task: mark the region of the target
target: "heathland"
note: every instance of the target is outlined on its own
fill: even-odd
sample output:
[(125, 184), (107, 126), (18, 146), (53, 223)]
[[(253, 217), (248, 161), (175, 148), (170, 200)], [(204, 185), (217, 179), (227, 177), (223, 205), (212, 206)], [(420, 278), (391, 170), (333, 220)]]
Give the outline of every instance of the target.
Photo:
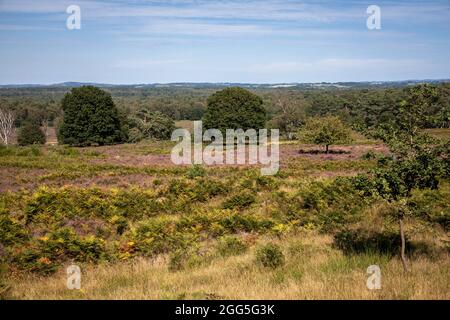
[[(0, 146), (0, 274), (0, 295), (6, 299), (368, 299), (450, 299), (450, 203), (450, 182), (447, 176), (439, 176), (439, 188), (413, 188), (404, 200), (409, 212), (403, 217), (409, 273), (404, 271), (399, 253), (401, 241), (398, 220), (392, 213), (393, 200), (376, 194), (366, 194), (355, 182), (357, 176), (378, 168), (392, 156), (392, 150), (385, 142), (367, 134), (360, 128), (381, 123), (391, 114), (385, 107), (395, 95), (404, 96), (401, 89), (300, 92), (289, 90), (277, 90), (261, 93), (271, 127), (287, 124), (284, 137), (280, 142), (280, 170), (275, 176), (261, 176), (258, 165), (182, 166), (171, 164), (170, 153), (175, 142), (145, 138), (137, 142), (112, 145), (75, 147), (57, 144), (53, 125), (57, 126), (59, 99), (48, 100), (47, 91), (41, 89), (39, 100), (30, 89), (9, 96), (2, 91), (3, 102), (24, 111), (27, 101), (33, 101), (27, 115), (19, 113), (19, 122), (44, 105), (51, 111), (40, 117), (49, 121), (46, 145), (16, 146)], [(336, 114), (353, 129), (348, 143), (332, 146), (330, 154), (323, 152), (321, 147), (289, 139), (289, 132), (298, 119), (330, 113)], [(188, 95), (175, 90), (174, 101), (159, 91), (152, 91), (150, 95), (161, 93), (163, 97), (151, 97), (151, 111), (186, 110), (178, 107), (163, 109), (164, 102), (197, 100), (198, 92), (193, 88)], [(190, 105), (190, 115), (176, 113), (171, 116), (177, 127), (192, 128), (192, 120), (201, 118), (205, 106), (202, 98)], [(426, 125), (426, 132), (444, 144), (450, 140), (450, 129), (441, 123), (438, 110)], [(137, 113), (146, 107), (146, 97), (131, 95), (129, 108), (123, 107), (127, 98), (115, 97), (120, 113)], [(76, 263), (82, 270), (81, 290), (68, 290), (66, 267)], [(370, 290), (366, 285), (369, 265), (378, 265), (381, 270), (381, 290)], [(448, 104), (448, 86), (440, 87), (439, 98)]]

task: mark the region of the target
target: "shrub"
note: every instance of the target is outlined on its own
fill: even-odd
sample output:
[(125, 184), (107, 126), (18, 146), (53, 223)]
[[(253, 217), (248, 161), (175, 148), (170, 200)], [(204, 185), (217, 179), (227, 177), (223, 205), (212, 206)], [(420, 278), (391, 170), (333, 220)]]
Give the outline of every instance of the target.
[(148, 190), (135, 189), (125, 190), (103, 190), (95, 188), (83, 189), (73, 187), (56, 189), (42, 187), (33, 193), (26, 203), (25, 214), (28, 222), (43, 222), (47, 224), (66, 218), (79, 217), (92, 217), (107, 218), (116, 215), (135, 220), (147, 216), (153, 215), (157, 212), (162, 211), (164, 204), (158, 201), (152, 191)]
[(181, 249), (177, 249), (172, 252), (169, 256), (169, 260), (168, 267), (169, 271), (178, 271), (182, 270), (186, 268), (191, 268), (197, 266), (202, 263), (201, 257), (198, 255), (197, 248), (185, 248)]
[(23, 146), (37, 144), (45, 144), (46, 140), (45, 134), (41, 130), (40, 126), (32, 122), (26, 122), (19, 130), (17, 138), (17, 141), (20, 146)]
[(223, 228), (225, 230), (231, 233), (235, 233), (241, 231), (249, 232), (256, 231), (256, 232), (270, 229), (274, 226), (274, 222), (270, 220), (258, 218), (252, 215), (245, 215), (235, 212), (228, 216), (221, 218), (218, 222)]
[(439, 190), (416, 190), (412, 193), (412, 197), (408, 201), (408, 207), (412, 210), (413, 215), (423, 220), (440, 224), (447, 233), (450, 229), (450, 204), (448, 200), (450, 197), (450, 190), (448, 184), (444, 184)]
[(15, 253), (12, 260), (13, 265), (22, 270), (47, 274), (55, 272), (60, 265), (65, 261), (88, 262), (96, 262), (108, 258), (104, 240), (93, 236), (81, 237), (76, 235), (74, 231), (70, 228), (60, 228), (51, 232), (40, 238), (36, 239), (24, 248), (19, 248)]
[(24, 227), (24, 226), (8, 217), (7, 215), (0, 215), (0, 245), (2, 244), (6, 246), (22, 243), (28, 239), (28, 233)]
[(372, 150), (369, 150), (369, 151), (362, 155), (361, 158), (361, 159), (366, 160), (373, 160), (377, 158), (377, 154)]
[(229, 199), (225, 200), (222, 206), (225, 209), (243, 209), (248, 207), (256, 201), (255, 197), (252, 193), (244, 191), (244, 192), (231, 196)]
[(242, 240), (234, 236), (224, 236), (219, 239), (218, 246), (218, 251), (220, 255), (225, 256), (237, 255), (242, 253), (246, 251), (248, 247), (247, 246)]
[(141, 222), (133, 232), (133, 237), (136, 243), (138, 251), (143, 254), (149, 256), (162, 253), (166, 253), (176, 249), (180, 249), (187, 248), (190, 243), (196, 239), (197, 235), (188, 233), (176, 232), (176, 225), (172, 219), (165, 217), (157, 217)]
[(279, 246), (275, 244), (270, 243), (265, 245), (258, 248), (256, 253), (256, 257), (257, 263), (265, 267), (275, 269), (279, 267), (284, 265), (285, 261), (284, 255), (282, 251)]
[(344, 229), (336, 234), (334, 237), (334, 245), (346, 254), (373, 253), (379, 253), (393, 255), (398, 253), (401, 239), (399, 235), (396, 233), (388, 231), (380, 232), (374, 232), (363, 229), (355, 229), (357, 230)]
[(201, 177), (205, 176), (206, 171), (205, 170), (201, 165), (192, 165), (194, 166), (190, 167), (186, 173), (186, 176), (191, 179), (195, 178), (196, 177)]

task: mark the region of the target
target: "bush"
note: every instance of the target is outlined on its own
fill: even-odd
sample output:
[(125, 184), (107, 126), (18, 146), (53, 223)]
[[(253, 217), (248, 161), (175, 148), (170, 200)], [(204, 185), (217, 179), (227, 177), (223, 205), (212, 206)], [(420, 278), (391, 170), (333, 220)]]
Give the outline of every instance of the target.
[(205, 170), (201, 165), (192, 165), (194, 166), (190, 167), (186, 173), (186, 176), (191, 179), (195, 178), (196, 177), (201, 177), (205, 176), (206, 171)]
[(177, 249), (172, 252), (169, 256), (169, 260), (168, 267), (169, 271), (178, 271), (182, 270), (186, 268), (193, 267), (197, 266), (202, 263), (201, 257), (198, 254), (197, 250), (194, 248), (185, 248), (183, 249)]
[(4, 245), (7, 246), (16, 244), (21, 243), (28, 239), (28, 233), (24, 227), (19, 223), (13, 220), (6, 215), (0, 215), (0, 245)]
[(18, 144), (21, 146), (31, 145), (36, 144), (45, 144), (46, 140), (45, 134), (44, 134), (39, 125), (36, 124), (31, 122), (26, 122), (20, 129), (18, 133), (17, 140)]
[(284, 265), (285, 261), (284, 255), (282, 251), (279, 246), (275, 244), (270, 243), (265, 245), (258, 248), (256, 254), (256, 259), (258, 263), (264, 267), (275, 269), (279, 267)]
[(218, 251), (220, 255), (224, 256), (228, 256), (237, 255), (242, 253), (246, 251), (248, 247), (247, 246), (242, 240), (234, 236), (224, 236), (219, 239), (218, 246)]
[(373, 160), (377, 158), (377, 154), (372, 150), (369, 150), (369, 151), (362, 155), (361, 158), (361, 159), (366, 160)]
[(60, 143), (79, 146), (92, 145), (101, 145), (119, 143), (125, 141), (125, 136), (119, 114), (110, 94), (105, 91), (93, 86), (83, 86), (79, 88), (73, 88), (70, 93), (67, 93), (62, 100), (62, 108), (64, 112), (64, 116), (58, 132), (58, 139)]
[(334, 236), (334, 245), (346, 254), (375, 253), (379, 253), (391, 255), (398, 254), (401, 240), (399, 235), (396, 233), (388, 231), (380, 232), (373, 232), (368, 230), (362, 229), (350, 230), (346, 229), (341, 231)]
[(227, 129), (244, 129), (242, 130), (253, 129), (257, 130), (264, 128), (266, 119), (266, 113), (264, 108), (262, 99), (249, 91), (238, 87), (224, 89), (215, 93), (208, 98), (206, 110), (203, 119), (203, 125), (205, 129), (219, 129), (224, 136)]
[(252, 193), (248, 192), (243, 192), (238, 194), (234, 195), (225, 201), (221, 206), (225, 209), (243, 209), (248, 207), (256, 201), (255, 197)]
[(26, 246), (25, 249), (20, 248), (15, 254), (12, 261), (13, 265), (24, 271), (39, 272), (37, 273), (48, 274), (55, 272), (60, 265), (65, 261), (86, 262), (97, 262), (108, 257), (106, 252), (105, 241), (94, 236), (80, 237), (70, 228), (59, 228), (52, 232), (48, 233), (44, 236), (34, 240), (31, 244)]

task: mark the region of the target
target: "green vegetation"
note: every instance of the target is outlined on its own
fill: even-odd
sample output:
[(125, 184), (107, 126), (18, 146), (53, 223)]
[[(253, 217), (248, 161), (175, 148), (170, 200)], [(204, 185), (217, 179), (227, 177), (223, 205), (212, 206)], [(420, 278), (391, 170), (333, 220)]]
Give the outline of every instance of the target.
[(258, 263), (265, 267), (274, 269), (283, 266), (285, 263), (285, 259), (283, 253), (279, 247), (275, 244), (269, 243), (257, 249), (256, 255), (256, 259)]
[(258, 96), (242, 88), (237, 87), (233, 88), (227, 88), (215, 93), (208, 98), (208, 106), (203, 117), (203, 125), (205, 129), (219, 129), (224, 136), (226, 129), (242, 129), (245, 131), (248, 129), (259, 129), (264, 128), (266, 120), (266, 113), (264, 108), (262, 99)]
[(129, 134), (129, 142), (138, 142), (144, 139), (150, 138), (148, 139), (166, 140), (170, 139), (172, 133), (175, 128), (175, 124), (173, 120), (165, 114), (158, 112), (149, 113), (148, 111), (143, 110), (135, 117), (131, 117), (128, 122), (130, 127)]
[(26, 122), (20, 129), (18, 133), (17, 141), (20, 146), (23, 146), (37, 144), (45, 144), (46, 140), (45, 134), (42, 132), (41, 128), (37, 124), (30, 122)]
[(110, 94), (98, 88), (91, 86), (84, 86), (79, 88), (75, 88), (65, 95), (61, 103), (64, 114), (62, 122), (59, 127), (58, 136), (59, 143), (79, 146), (83, 146), (96, 144), (101, 145), (123, 142), (125, 138), (118, 111), (112, 99)]
[[(304, 298), (357, 298), (379, 299), (448, 298), (449, 273), (450, 191), (448, 152), (448, 135), (444, 129), (433, 129), (441, 107), (445, 107), (447, 84), (433, 88), (422, 86), (406, 90), (338, 90), (334, 91), (254, 90), (261, 98), (266, 117), (284, 123), (286, 136), (307, 119), (320, 122), (309, 127), (311, 132), (322, 126), (324, 116), (334, 115), (332, 125), (322, 129), (326, 136), (340, 128), (355, 137), (351, 144), (341, 147), (343, 152), (299, 154), (297, 142), (282, 141), (280, 145), (281, 165), (279, 173), (270, 177), (261, 176), (258, 166), (175, 166), (170, 163), (170, 151), (174, 144), (150, 135), (136, 143), (76, 148), (64, 145), (0, 146), (0, 271), (0, 298), (67, 298), (71, 299), (132, 298), (202, 299), (255, 298), (289, 299)], [(162, 132), (178, 117), (178, 102), (205, 99), (213, 90), (183, 92), (184, 101), (179, 91), (110, 89), (119, 109), (120, 130), (131, 132), (130, 119), (151, 123), (150, 117), (164, 118)], [(371, 292), (365, 288), (366, 267), (376, 263), (383, 269), (383, 291)], [(66, 289), (64, 268), (73, 262), (83, 269), (83, 291)], [(156, 114), (155, 101), (166, 101), (171, 93), (177, 96), (164, 114)], [(300, 111), (291, 117), (276, 108), (289, 102), (276, 102), (280, 96), (295, 101), (283, 109)], [(402, 243), (411, 273), (403, 274), (401, 252)], [(439, 139), (431, 139), (425, 133), (437, 133)], [(132, 101), (129, 110), (122, 109), (127, 101)], [(126, 96), (130, 91), (138, 94), (140, 98)], [(260, 100), (251, 95), (253, 103)]]
[(338, 117), (332, 116), (327, 117), (311, 118), (306, 121), (306, 124), (299, 129), (298, 136), (301, 142), (325, 146), (326, 153), (328, 154), (330, 145), (350, 143), (351, 139), (351, 131)]

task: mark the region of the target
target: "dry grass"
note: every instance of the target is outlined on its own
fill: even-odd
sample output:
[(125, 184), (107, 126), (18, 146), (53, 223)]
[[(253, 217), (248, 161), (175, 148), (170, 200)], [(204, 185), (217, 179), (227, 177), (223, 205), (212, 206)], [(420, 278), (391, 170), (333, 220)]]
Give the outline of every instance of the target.
[[(23, 299), (450, 299), (450, 260), (448, 255), (432, 261), (426, 258), (417, 258), (411, 262), (412, 270), (411, 274), (405, 274), (398, 259), (375, 254), (366, 254), (354, 256), (345, 256), (339, 251), (333, 248), (331, 237), (321, 235), (308, 231), (288, 235), (283, 239), (263, 239), (259, 242), (274, 241), (281, 245), (286, 258), (286, 264), (278, 270), (267, 270), (255, 264), (254, 247), (242, 255), (226, 258), (216, 255), (199, 266), (176, 272), (169, 272), (167, 266), (167, 257), (161, 256), (154, 259), (141, 259), (130, 262), (92, 266), (82, 266), (82, 290), (67, 290), (66, 285), (66, 275), (62, 270), (57, 274), (48, 278), (28, 275), (10, 279), (11, 289), (9, 293), (10, 298)], [(373, 263), (379, 265), (382, 271), (382, 290), (369, 291), (366, 286), (367, 275), (366, 268)]]

